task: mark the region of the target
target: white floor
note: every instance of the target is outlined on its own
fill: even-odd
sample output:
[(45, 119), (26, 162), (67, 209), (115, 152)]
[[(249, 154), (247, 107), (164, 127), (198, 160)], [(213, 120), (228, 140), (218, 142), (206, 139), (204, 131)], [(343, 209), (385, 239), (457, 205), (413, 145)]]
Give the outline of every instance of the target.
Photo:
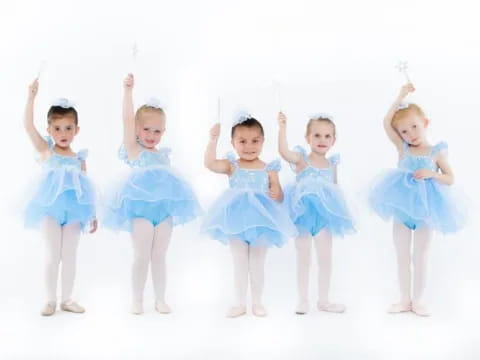
[[(294, 248), (292, 243), (282, 249), (272, 249), (268, 256), (265, 304), (270, 312), (267, 318), (256, 318), (250, 315), (237, 319), (227, 319), (223, 316), (231, 300), (231, 271), (230, 254), (224, 246), (195, 235), (195, 225), (178, 229), (169, 252), (169, 272), (168, 300), (174, 311), (171, 315), (160, 315), (153, 310), (153, 299), (150, 283), (147, 289), (144, 316), (129, 315), (129, 277), (131, 249), (128, 235), (115, 235), (102, 229), (94, 236), (85, 236), (81, 241), (76, 292), (78, 301), (88, 309), (81, 315), (60, 312), (49, 318), (40, 317), (39, 312), (43, 304), (43, 246), (38, 233), (23, 230), (16, 219), (6, 219), (14, 226), (1, 234), (0, 251), (0, 359), (226, 359), (423, 359), (480, 359), (480, 337), (477, 327), (480, 317), (480, 265), (478, 261), (477, 231), (471, 227), (457, 237), (437, 237), (431, 251), (429, 288), (426, 295), (434, 316), (423, 319), (412, 314), (390, 315), (384, 311), (396, 295), (395, 272), (393, 250), (389, 238), (389, 226), (376, 222), (361, 224), (362, 230), (358, 236), (336, 240), (332, 299), (345, 302), (349, 310), (343, 315), (320, 313), (314, 310), (306, 316), (295, 316)], [(312, 281), (312, 304), (314, 300), (314, 290)]]

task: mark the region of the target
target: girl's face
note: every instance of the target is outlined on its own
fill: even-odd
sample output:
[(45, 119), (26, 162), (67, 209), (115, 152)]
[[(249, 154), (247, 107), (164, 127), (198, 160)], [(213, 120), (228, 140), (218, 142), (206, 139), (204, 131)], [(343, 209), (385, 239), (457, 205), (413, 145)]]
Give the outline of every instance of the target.
[(252, 127), (238, 126), (235, 130), (231, 143), (240, 159), (251, 161), (257, 159), (261, 153), (263, 146), (264, 142), (264, 138), (261, 133), (260, 129), (257, 127)]
[(315, 121), (311, 124), (309, 133), (306, 137), (307, 143), (311, 146), (311, 151), (320, 155), (325, 155), (334, 144), (336, 139), (335, 136), (334, 128), (331, 124), (324, 121)]
[(136, 126), (136, 135), (139, 141), (145, 148), (150, 149), (154, 149), (156, 145), (158, 145), (165, 131), (165, 119), (164, 115), (156, 112), (146, 112), (141, 114), (141, 118), (138, 119)]
[(428, 119), (419, 115), (415, 113), (411, 113), (399, 120), (395, 126), (396, 130), (402, 139), (410, 145), (414, 146), (418, 146), (426, 141), (426, 130), (428, 126)]
[(52, 120), (47, 129), (47, 131), (54, 141), (56, 145), (62, 148), (68, 148), (76, 135), (78, 134), (80, 128), (75, 124), (75, 120), (71, 117), (68, 116)]

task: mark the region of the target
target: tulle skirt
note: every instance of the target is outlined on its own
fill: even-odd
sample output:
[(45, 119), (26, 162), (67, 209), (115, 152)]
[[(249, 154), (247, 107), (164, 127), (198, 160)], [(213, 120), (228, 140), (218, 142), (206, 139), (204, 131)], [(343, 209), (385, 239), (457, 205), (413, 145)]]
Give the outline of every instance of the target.
[(384, 172), (374, 183), (369, 194), (369, 203), (372, 209), (381, 217), (386, 220), (392, 218), (396, 221), (404, 224), (413, 230), (424, 226), (428, 226), (444, 234), (457, 232), (464, 226), (466, 219), (464, 204), (459, 193), (455, 193), (455, 189), (451, 186), (440, 184), (435, 179), (418, 180), (413, 177), (413, 172), (401, 169), (392, 169)]
[(44, 173), (40, 183), (35, 190), (33, 197), (29, 202), (25, 210), (25, 227), (34, 228), (39, 226), (45, 216), (49, 216), (55, 219), (59, 225), (64, 225), (79, 222), (83, 229), (95, 215), (95, 190), (93, 184), (84, 174), (79, 171), (68, 171), (62, 168), (50, 170)]
[(353, 219), (342, 191), (337, 185), (326, 180), (317, 178), (313, 179), (307, 179), (299, 180), (295, 185), (290, 185), (285, 188), (286, 200), (292, 221), (294, 222), (300, 235), (309, 235), (314, 236), (325, 228), (334, 236), (342, 236), (356, 232)]
[(252, 246), (275, 246), (280, 247), (286, 242), (288, 238), (296, 236), (296, 230), (287, 213), (283, 207), (263, 193), (251, 190), (237, 189), (228, 189), (219, 197), (211, 207), (203, 222), (202, 231), (207, 233), (213, 238), (221, 242), (226, 244), (233, 239), (240, 239)]
[(155, 227), (170, 216), (173, 225), (183, 224), (194, 219), (200, 215), (202, 211), (193, 190), (187, 182), (169, 168), (163, 167), (157, 167), (133, 169), (126, 179), (119, 182), (106, 194), (101, 222), (110, 229), (131, 231), (134, 218), (143, 218), (149, 220)]

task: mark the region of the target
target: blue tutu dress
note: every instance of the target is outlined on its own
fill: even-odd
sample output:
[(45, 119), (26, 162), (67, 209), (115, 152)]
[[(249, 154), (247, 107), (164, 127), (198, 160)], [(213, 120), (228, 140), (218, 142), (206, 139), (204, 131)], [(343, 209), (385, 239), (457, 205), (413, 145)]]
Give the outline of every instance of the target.
[(252, 246), (275, 246), (280, 247), (286, 242), (287, 238), (296, 236), (296, 230), (285, 209), (268, 195), (269, 187), (269, 179), (268, 172), (273, 171), (277, 172), (281, 169), (279, 160), (272, 161), (263, 169), (246, 169), (240, 168), (238, 162), (233, 154), (229, 153), (226, 158), (234, 165), (234, 171), (229, 179), (229, 188), (216, 200), (205, 217), (202, 227), (202, 231), (207, 233), (213, 238), (227, 244), (234, 238), (242, 240)]
[[(327, 168), (319, 168), (315, 167), (310, 163), (305, 149), (297, 145), (293, 150), (300, 153), (307, 165), (303, 170), (296, 175), (296, 182), (294, 186), (289, 186), (286, 192), (286, 197), (291, 217), (297, 228), (300, 235), (304, 236), (307, 235), (314, 236), (325, 228), (334, 236), (342, 236), (355, 232), (354, 223), (343, 194), (338, 185), (334, 183), (334, 168), (339, 162), (340, 158), (338, 154), (334, 155), (328, 159), (330, 166)], [(294, 165), (291, 169), (295, 170)]]
[(120, 158), (132, 168), (131, 172), (126, 179), (116, 186), (106, 198), (106, 208), (102, 220), (105, 226), (114, 230), (132, 231), (134, 218), (143, 218), (149, 220), (155, 227), (170, 216), (173, 225), (183, 224), (196, 218), (202, 211), (193, 190), (188, 183), (171, 169), (169, 157), (171, 150), (167, 148), (162, 148), (157, 151), (152, 151), (145, 149), (133, 160), (129, 160), (125, 147), (122, 145), (118, 154)]
[(428, 226), (442, 233), (455, 233), (465, 224), (465, 215), (452, 191), (452, 186), (441, 184), (432, 178), (416, 180), (412, 174), (419, 169), (428, 169), (436, 172), (440, 171), (433, 159), (439, 152), (448, 148), (444, 141), (432, 147), (429, 155), (423, 156), (414, 155), (410, 153), (408, 144), (404, 142), (404, 153), (398, 164), (398, 168), (385, 171), (374, 184), (369, 195), (369, 203), (374, 211), (385, 220), (392, 218), (396, 221), (402, 223), (409, 228), (414, 230), (424, 226)]
[(51, 137), (45, 137), (52, 154), (42, 164), (42, 174), (40, 183), (35, 190), (34, 195), (28, 204), (25, 211), (25, 226), (31, 228), (39, 226), (45, 216), (49, 216), (55, 219), (58, 224), (62, 226), (78, 222), (81, 224), (82, 230), (95, 216), (95, 191), (93, 185), (81, 168), (88, 154), (87, 150), (80, 151), (74, 156), (66, 156), (58, 154), (54, 150), (55, 145)]

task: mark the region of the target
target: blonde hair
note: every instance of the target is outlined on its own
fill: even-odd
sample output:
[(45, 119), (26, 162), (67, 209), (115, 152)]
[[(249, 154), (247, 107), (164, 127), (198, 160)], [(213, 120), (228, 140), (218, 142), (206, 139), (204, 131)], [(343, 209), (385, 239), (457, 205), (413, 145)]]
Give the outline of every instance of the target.
[(309, 136), (311, 129), (312, 124), (316, 121), (320, 122), (324, 122), (330, 124), (333, 128), (333, 132), (334, 138), (336, 135), (336, 127), (334, 122), (328, 117), (323, 116), (320, 116), (316, 117), (310, 118), (307, 124), (306, 131), (306, 135), (304, 136)]
[(163, 109), (159, 107), (157, 107), (146, 105), (141, 105), (137, 110), (135, 116), (135, 121), (137, 122), (139, 121), (142, 114), (150, 112), (157, 113), (165, 117), (166, 115)]
[(409, 115), (414, 114), (418, 115), (425, 118), (425, 114), (423, 110), (416, 104), (411, 103), (405, 107), (397, 110), (394, 115), (390, 124), (394, 127), (403, 119)]

